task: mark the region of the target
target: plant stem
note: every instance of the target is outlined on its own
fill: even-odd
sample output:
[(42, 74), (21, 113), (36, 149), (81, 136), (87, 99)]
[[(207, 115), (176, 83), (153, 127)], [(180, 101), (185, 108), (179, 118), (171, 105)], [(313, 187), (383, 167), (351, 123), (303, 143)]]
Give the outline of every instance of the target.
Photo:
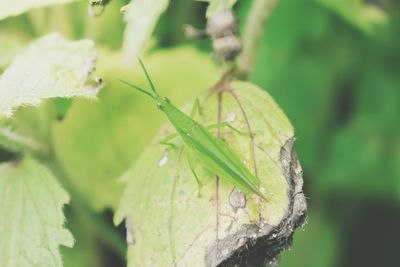
[(244, 33), (242, 39), (243, 50), (237, 61), (237, 74), (242, 77), (246, 79), (250, 72), (256, 56), (257, 48), (258, 48), (265, 24), (266, 19), (270, 16), (272, 10), (276, 3), (276, 0), (254, 0), (251, 8), (249, 12), (248, 17), (244, 29)]

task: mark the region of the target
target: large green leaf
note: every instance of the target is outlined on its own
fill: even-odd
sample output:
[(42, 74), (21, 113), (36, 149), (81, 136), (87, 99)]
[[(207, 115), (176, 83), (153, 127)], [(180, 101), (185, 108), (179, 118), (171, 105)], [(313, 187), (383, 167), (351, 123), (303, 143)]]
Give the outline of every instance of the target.
[[(99, 95), (99, 102), (81, 100), (74, 102), (66, 116), (65, 120), (55, 125), (53, 138), (55, 153), (65, 169), (74, 185), (94, 208), (116, 207), (120, 196), (122, 185), (116, 181), (131, 165), (134, 160), (145, 147), (158, 128), (166, 120), (162, 113), (146, 98), (119, 82), (118, 77), (146, 87), (148, 86), (143, 73), (138, 67), (126, 69), (121, 67), (119, 60), (121, 54), (105, 52), (100, 58), (109, 64), (99, 64), (99, 71), (105, 78), (105, 87)], [(208, 88), (217, 81), (220, 71), (212, 62), (208, 56), (188, 47), (182, 47), (174, 49), (166, 50), (153, 53), (144, 58), (145, 62), (156, 85), (162, 93), (173, 99), (176, 103), (180, 103)]]
[(142, 49), (149, 38), (150, 37), (157, 22), (162, 13), (166, 10), (169, 0), (132, 0), (128, 7), (127, 11), (124, 17), (127, 24), (124, 35), (124, 46), (125, 56), (124, 60), (129, 64), (132, 64), (136, 62), (136, 58), (139, 56)]
[[(243, 162), (260, 180), (260, 191), (265, 192), (268, 202), (261, 202), (257, 196), (245, 196), (229, 182), (222, 180), (217, 184), (215, 176), (193, 161), (194, 169), (202, 183), (200, 188), (190, 169), (187, 156), (183, 151), (183, 145), (178, 137), (174, 142), (177, 148), (169, 148), (159, 144), (160, 139), (175, 132), (169, 123), (161, 132), (135, 164), (124, 176), (127, 185), (115, 218), (116, 224), (126, 219), (128, 242), (128, 266), (215, 266), (240, 251), (249, 256), (253, 250), (246, 247), (254, 245), (259, 237), (274, 239), (276, 250), (285, 238), (279, 234), (292, 234), (294, 225), (281, 232), (275, 228), (289, 222), (297, 222), (298, 215), (304, 215), (305, 208), (301, 191), (301, 171), (292, 149), (294, 132), (290, 122), (270, 96), (259, 88), (248, 83), (234, 81), (231, 85), (231, 90), (225, 92), (219, 102), (217, 93), (203, 99), (203, 114), (195, 118), (205, 125), (216, 123), (219, 109), (222, 120), (243, 131), (251, 131), (254, 136), (254, 142), (248, 135), (241, 135), (229, 129), (221, 129), (222, 138), (240, 157)], [(248, 261), (263, 259), (263, 254), (259, 253)], [(263, 253), (276, 256), (265, 247)], [(300, 202), (294, 204), (294, 193)], [(270, 236), (275, 229), (277, 234)], [(192, 109), (187, 106), (186, 111)]]
[(89, 40), (75, 41), (75, 42), (67, 40), (58, 34), (54, 33), (41, 38), (33, 43), (23, 52), (15, 58), (13, 62), (0, 77), (0, 115), (11, 116), (13, 109), (22, 105), (37, 105), (43, 99), (55, 97), (72, 97), (76, 96), (93, 97), (97, 94), (98, 88), (98, 84), (88, 84), (87, 80), (94, 67), (96, 57), (92, 49), (94, 43)]
[(14, 1), (6, 0), (0, 0), (0, 20), (5, 18), (9, 16), (13, 16), (18, 15), (31, 9), (50, 5), (66, 3), (76, 1), (80, 1), (78, 0), (12, 0)]
[(62, 266), (62, 260), (59, 251), (59, 245), (69, 246), (73, 246), (73, 239), (71, 233), (64, 228), (64, 216), (62, 210), (63, 205), (67, 203), (69, 199), (68, 195), (57, 183), (55, 177), (51, 174), (47, 168), (41, 165), (31, 158), (27, 158), (20, 161), (8, 163), (4, 163), (0, 165), (0, 212), (1, 216), (0, 227), (0, 266), (4, 267), (51, 266)]

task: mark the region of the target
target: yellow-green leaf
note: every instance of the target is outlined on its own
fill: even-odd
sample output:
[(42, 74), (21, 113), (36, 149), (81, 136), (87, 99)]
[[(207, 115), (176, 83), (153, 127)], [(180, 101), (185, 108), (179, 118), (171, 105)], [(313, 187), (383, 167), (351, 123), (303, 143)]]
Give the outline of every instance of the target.
[(129, 64), (134, 64), (146, 42), (150, 37), (157, 22), (162, 13), (166, 10), (169, 0), (132, 0), (127, 8), (125, 16), (125, 20), (127, 24), (124, 35), (124, 46), (125, 56), (124, 60)]
[(8, 34), (0, 33), (0, 72), (1, 74), (1, 70), (5, 68), (13, 59), (18, 52), (22, 49), (22, 43), (20, 39), (15, 36)]
[[(260, 180), (260, 191), (264, 193), (268, 201), (262, 202), (255, 196), (245, 196), (225, 180), (220, 180), (218, 186), (215, 176), (194, 162), (195, 170), (202, 184), (200, 188), (189, 167), (186, 155), (182, 150), (183, 146), (179, 138), (175, 140), (176, 150), (159, 144), (160, 139), (174, 132), (171, 125), (167, 125), (130, 170), (124, 176), (127, 185), (115, 217), (116, 224), (126, 219), (128, 243), (128, 266), (214, 266), (227, 261), (243, 252), (242, 259), (247, 259), (250, 267), (252, 259), (252, 246), (264, 238), (274, 240), (274, 250), (268, 250), (268, 245), (262, 250), (266, 253), (253, 257), (262, 260), (273, 260), (279, 247), (284, 247), (293, 233), (293, 229), (304, 219), (305, 201), (301, 189), (302, 185), (301, 170), (293, 149), (294, 133), (292, 126), (282, 111), (270, 96), (259, 88), (251, 84), (243, 82), (235, 82), (222, 94), (220, 102), (216, 93), (203, 101), (203, 116), (199, 115), (195, 118), (205, 125), (216, 124), (219, 109), (221, 113), (220, 121), (224, 121), (241, 130), (251, 132), (254, 136), (254, 140), (248, 136), (241, 135), (228, 128), (221, 128), (222, 139), (240, 156), (244, 163)], [(191, 110), (187, 105), (185, 111)]]
[(0, 266), (8, 267), (50, 266), (55, 267), (62, 266), (62, 260), (59, 250), (59, 246), (62, 245), (71, 247), (73, 244), (73, 238), (69, 231), (64, 228), (64, 215), (61, 208), (69, 201), (68, 194), (59, 186), (54, 176), (50, 173), (48, 169), (31, 158), (26, 158), (20, 161), (0, 164), (0, 212), (1, 216), (0, 225)]
[(0, 115), (11, 116), (13, 109), (23, 105), (37, 105), (43, 99), (55, 97), (73, 97), (77, 96), (92, 97), (96, 95), (99, 88), (98, 84), (89, 84), (87, 80), (94, 67), (96, 57), (92, 49), (94, 44), (91, 40), (71, 41), (65, 39), (57, 33), (53, 33), (41, 38), (33, 43), (19, 55), (15, 59), (0, 77)]
[(80, 0), (11, 0), (13, 1), (7, 0), (0, 0), (0, 20), (5, 18), (9, 16), (13, 16), (18, 15), (31, 9), (36, 8), (42, 7), (50, 5), (67, 3), (69, 2), (78, 1)]

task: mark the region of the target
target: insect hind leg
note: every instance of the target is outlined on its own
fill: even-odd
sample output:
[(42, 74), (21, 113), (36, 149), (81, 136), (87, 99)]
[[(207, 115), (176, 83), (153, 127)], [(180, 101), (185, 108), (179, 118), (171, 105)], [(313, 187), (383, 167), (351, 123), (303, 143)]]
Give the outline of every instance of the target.
[(200, 116), (203, 116), (203, 112), (199, 98), (196, 98), (193, 105), (190, 117), (193, 118), (196, 114), (197, 111)]
[(213, 129), (218, 128), (227, 127), (239, 134), (242, 135), (250, 137), (254, 135), (251, 133), (242, 131), (234, 127), (228, 123), (226, 122), (220, 122), (222, 123), (212, 124), (207, 126), (206, 128), (209, 129)]
[(174, 134), (169, 135), (164, 138), (159, 142), (161, 145), (165, 145), (175, 149), (176, 148), (176, 144), (172, 143), (171, 140), (175, 139), (179, 135), (178, 133), (174, 133)]
[(187, 150), (186, 154), (186, 158), (187, 158), (188, 165), (193, 175), (196, 180), (198, 187), (198, 197), (201, 197), (201, 189), (203, 185), (200, 179), (195, 170), (195, 168), (193, 162), (193, 157), (189, 150), (188, 152)]

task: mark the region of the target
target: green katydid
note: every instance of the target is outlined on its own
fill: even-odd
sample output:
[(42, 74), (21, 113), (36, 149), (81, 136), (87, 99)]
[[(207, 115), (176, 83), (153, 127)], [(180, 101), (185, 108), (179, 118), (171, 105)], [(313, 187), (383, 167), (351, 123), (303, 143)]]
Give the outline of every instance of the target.
[(125, 84), (135, 89), (148, 96), (156, 102), (160, 110), (164, 112), (171, 123), (174, 127), (186, 146), (193, 151), (204, 167), (216, 175), (230, 182), (245, 193), (253, 193), (265, 200), (265, 196), (258, 191), (259, 182), (258, 178), (251, 173), (241, 161), (234, 151), (226, 144), (219, 139), (215, 137), (202, 125), (191, 118), (176, 107), (165, 97), (160, 96), (155, 87), (142, 61), (140, 59), (139, 62), (151, 87), (151, 91), (148, 91), (131, 83), (121, 80)]

